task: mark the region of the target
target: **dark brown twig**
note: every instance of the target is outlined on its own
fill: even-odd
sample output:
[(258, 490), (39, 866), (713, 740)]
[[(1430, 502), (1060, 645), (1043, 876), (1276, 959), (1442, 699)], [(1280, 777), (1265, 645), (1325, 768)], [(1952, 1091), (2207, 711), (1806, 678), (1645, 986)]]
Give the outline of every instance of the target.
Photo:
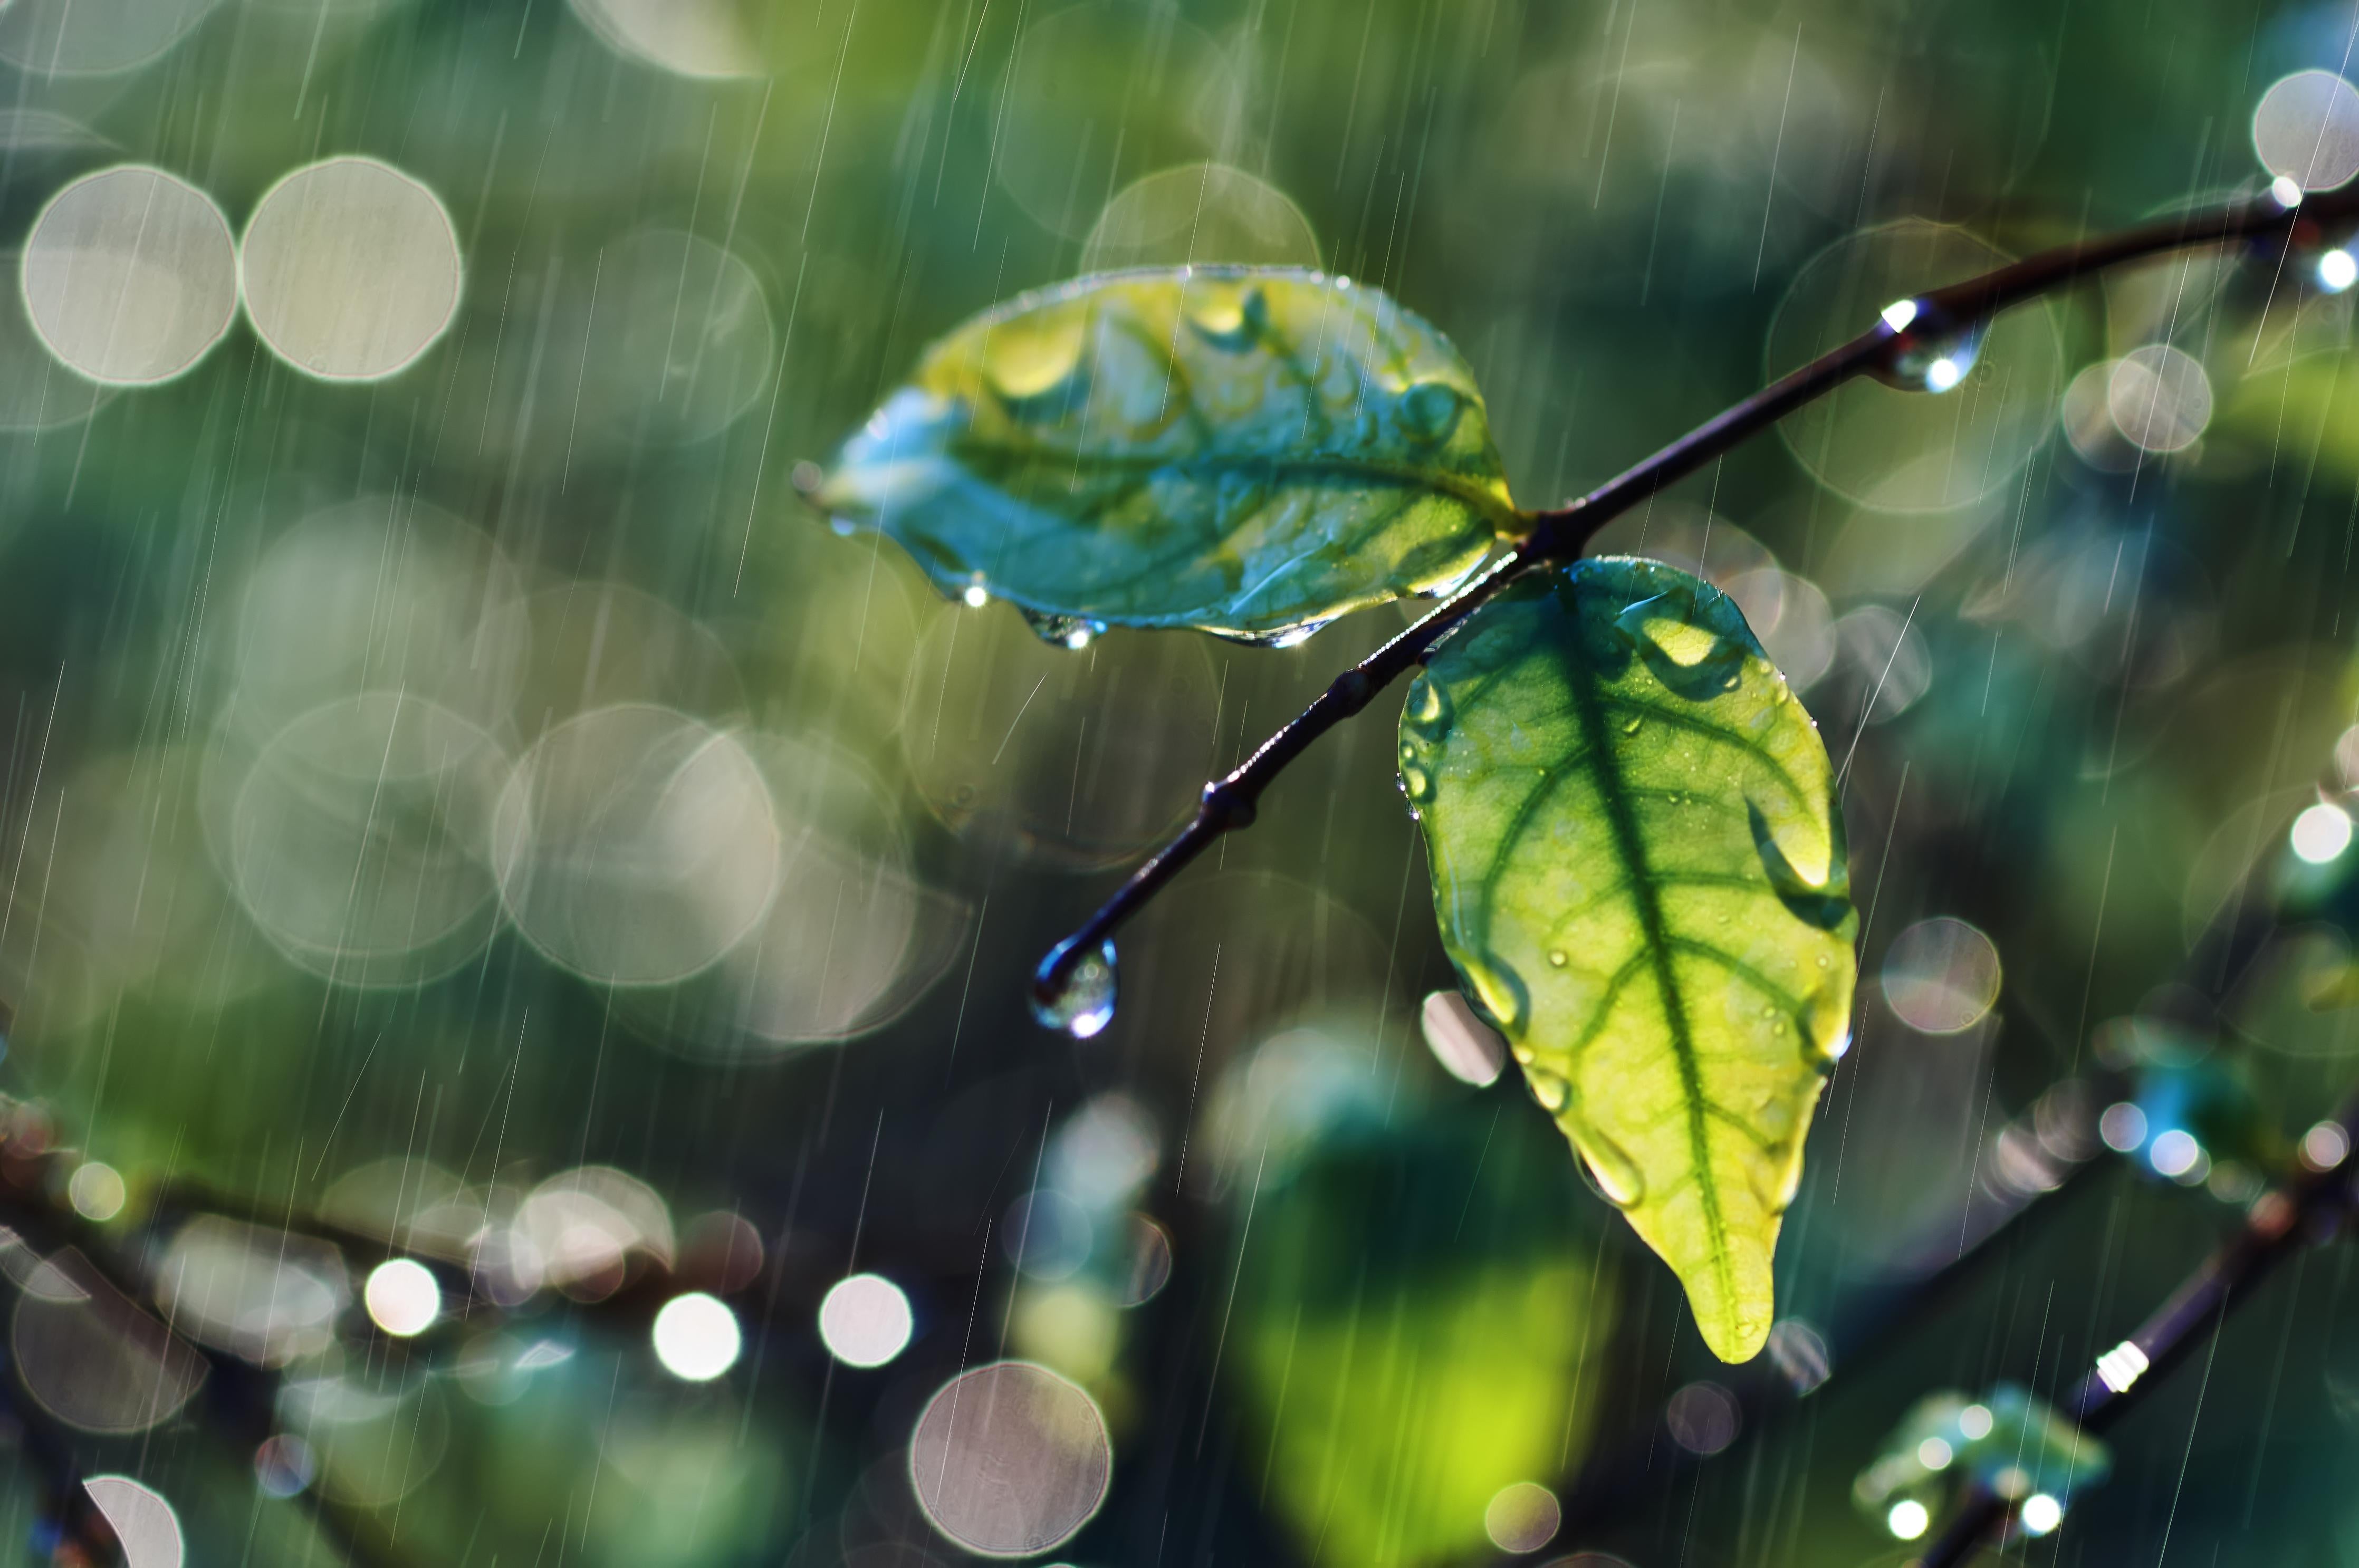
[[(2350, 1202), (2353, 1162), (2347, 1154), (2329, 1169), (2306, 1169), (2298, 1178), (2271, 1190), (2252, 1205), (2240, 1229), (2128, 1337), (2098, 1359), (2061, 1404), (2061, 1413), (2093, 1434), (2105, 1431), (2152, 1393), (2171, 1368), (2188, 1357), (2275, 1267), (2305, 1245), (2332, 1234)], [(1957, 1568), (2014, 1522), (2017, 1501), (1978, 1487), (1963, 1502), (1915, 1568)], [(2359, 1093), (2354, 1093), (2333, 1118), (2348, 1150), (2359, 1144)]]
[(1050, 1006), (1062, 995), (1075, 968), (1221, 835), (1253, 822), (1261, 793), (1321, 734), (1357, 713), (1506, 586), (1535, 569), (1574, 558), (1602, 525), (1861, 373), (1891, 373), (1904, 358), (1981, 330), (1995, 314), (2109, 267), (2186, 249), (2241, 240), (2317, 244), (2330, 228), (2359, 219), (2359, 184), (2286, 206), (2272, 195), (2206, 209), (2051, 250), (1916, 297), (1914, 316), (1897, 330), (1887, 320), (1763, 388), (1595, 490), (1560, 507), (1532, 514), (1530, 528), (1510, 549), (1426, 616), (1344, 673), (1233, 773), (1206, 785), (1195, 816), (1179, 835), (1141, 866), (1077, 931), (1051, 950), (1034, 974), (1035, 1001)]

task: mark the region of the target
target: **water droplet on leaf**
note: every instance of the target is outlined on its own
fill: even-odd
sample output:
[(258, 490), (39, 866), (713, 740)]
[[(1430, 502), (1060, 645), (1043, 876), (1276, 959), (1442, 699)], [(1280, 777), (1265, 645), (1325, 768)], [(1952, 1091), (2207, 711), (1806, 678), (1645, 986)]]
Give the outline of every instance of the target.
[(1618, 1144), (1594, 1129), (1584, 1125), (1573, 1130), (1575, 1144), (1596, 1184), (1608, 1201), (1624, 1209), (1633, 1207), (1645, 1198), (1645, 1179), (1635, 1161)]
[(1424, 444), (1435, 444), (1446, 438), (1456, 426), (1464, 402), (1463, 394), (1445, 382), (1424, 381), (1408, 387), (1399, 399), (1399, 417), (1404, 432), (1411, 440)]
[(1426, 732), (1429, 739), (1439, 739), (1438, 731), (1446, 727), (1451, 717), (1451, 707), (1448, 697), (1438, 684), (1421, 676), (1412, 686), (1405, 711), (1405, 719), (1411, 726)]
[(1114, 943), (1107, 939), (1093, 952), (1083, 954), (1060, 985), (1050, 979), (1070, 946), (1070, 938), (1045, 959), (1036, 978), (1032, 1002), (1035, 1017), (1043, 1026), (1067, 1033), (1075, 1039), (1087, 1039), (1101, 1033), (1114, 1014), (1116, 996), (1116, 957)]
[(1256, 286), (1240, 290), (1229, 284), (1190, 281), (1185, 316), (1190, 327), (1208, 342), (1230, 351), (1244, 351), (1255, 346), (1267, 319), (1267, 302), (1262, 290)]
[(1087, 395), (1082, 357), (1089, 315), (1077, 308), (1021, 315), (1001, 325), (989, 340), (989, 358), (984, 369), (992, 390), (1017, 418), (1055, 420)]
[[(1667, 663), (1680, 672), (1742, 660), (1744, 648), (1695, 619), (1698, 607), (1684, 594), (1665, 593), (1631, 603), (1614, 616), (1614, 628), (1644, 655)], [(1732, 685), (1739, 672), (1729, 672)]]
[(1306, 642), (1330, 623), (1331, 618), (1302, 622), (1290, 626), (1264, 631), (1248, 631), (1206, 627), (1201, 629), (1223, 640), (1245, 646), (1277, 649), (1291, 648)]
[(1546, 1068), (1527, 1065), (1525, 1072), (1527, 1086), (1538, 1104), (1553, 1115), (1563, 1111), (1571, 1098), (1571, 1086), (1562, 1076)]
[(1107, 629), (1105, 622), (1082, 617), (1044, 612), (1023, 608), (1021, 614), (1034, 633), (1046, 643), (1077, 651), (1085, 648)]
[(1527, 1000), (1523, 983), (1509, 971), (1479, 961), (1462, 959), (1459, 966), (1470, 985), (1473, 1000), (1501, 1032), (1512, 1035), (1519, 1033), (1527, 1011)]
[(1814, 992), (1805, 1002), (1797, 1022), (1804, 1045), (1822, 1062), (1830, 1065), (1846, 1052), (1850, 1044), (1850, 1021), (1848, 1005), (1839, 993), (1841, 988), (1830, 987)]

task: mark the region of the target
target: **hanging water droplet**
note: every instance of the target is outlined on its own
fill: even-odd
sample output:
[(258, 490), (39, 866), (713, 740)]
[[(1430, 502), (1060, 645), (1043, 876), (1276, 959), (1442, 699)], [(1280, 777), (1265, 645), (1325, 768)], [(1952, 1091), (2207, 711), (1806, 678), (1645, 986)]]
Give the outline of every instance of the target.
[(1594, 1128), (1584, 1124), (1573, 1131), (1575, 1145), (1601, 1192), (1615, 1206), (1627, 1210), (1643, 1200), (1646, 1189), (1644, 1176), (1635, 1161), (1619, 1145)]
[(989, 603), (989, 595), (981, 573), (976, 573), (961, 596), (966, 606), (974, 609), (982, 609)]
[(1209, 633), (1224, 641), (1253, 647), (1277, 649), (1291, 648), (1306, 642), (1331, 622), (1330, 618), (1306, 622), (1290, 626), (1263, 631), (1204, 628)]
[(1552, 1115), (1562, 1112), (1571, 1100), (1571, 1086), (1562, 1076), (1547, 1068), (1527, 1065), (1525, 1069), (1526, 1083), (1536, 1102)]
[(1956, 386), (1973, 370), (1985, 334), (1986, 324), (1981, 321), (1959, 328), (1941, 311), (1921, 300), (1901, 300), (1885, 308), (1882, 319), (1891, 335), (1886, 355), (1870, 365), (1869, 373), (1883, 384), (1903, 391), (1945, 392)]
[(1830, 1066), (1845, 1054), (1851, 1043), (1850, 1009), (1847, 999), (1839, 993), (1845, 988), (1831, 984), (1811, 994), (1805, 1001), (1797, 1022), (1805, 1050), (1824, 1065)]
[(1083, 954), (1060, 982), (1054, 978), (1060, 961), (1072, 946), (1071, 938), (1049, 953), (1036, 974), (1031, 1004), (1036, 1019), (1043, 1025), (1079, 1039), (1088, 1039), (1102, 1032), (1114, 1016), (1116, 999), (1116, 957), (1114, 942), (1106, 939), (1095, 951)]
[(1057, 614), (1024, 609), (1019, 611), (1034, 633), (1046, 643), (1076, 651), (1085, 648), (1107, 629), (1105, 622), (1077, 616)]
[(1523, 982), (1510, 971), (1476, 959), (1463, 959), (1458, 964), (1472, 990), (1472, 1000), (1484, 1011), (1495, 1025), (1511, 1037), (1518, 1033), (1528, 1004)]

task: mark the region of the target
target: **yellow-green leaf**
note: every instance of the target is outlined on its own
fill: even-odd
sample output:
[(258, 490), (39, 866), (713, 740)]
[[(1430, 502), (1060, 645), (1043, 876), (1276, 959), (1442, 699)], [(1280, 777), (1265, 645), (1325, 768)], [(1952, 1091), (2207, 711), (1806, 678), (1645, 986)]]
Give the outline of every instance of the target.
[(1525, 579), (1483, 609), (1438, 651), (1410, 691), (1401, 727), (1401, 779), (1422, 817), (1443, 940), (1473, 996), (1506, 1033), (1533, 1091), (1642, 1238), (1679, 1273), (1705, 1342), (1724, 1359), (1744, 1360), (1761, 1348), (1772, 1322), (1772, 1256), (1782, 1215), (1799, 1179), (1803, 1141), (1822, 1078), (1848, 1043), (1855, 926), (1828, 757), (1814, 726), (1726, 597), (1687, 574), (1650, 561), (1603, 558)]
[(1103, 273), (1014, 300), (973, 319), (928, 350), (914, 374), (847, 443), (815, 499), (844, 524), (880, 529), (900, 542), (944, 590), (1006, 597), (1034, 616), (1143, 626), (1190, 626), (1256, 641), (1290, 641), (1353, 609), (1454, 585), (1518, 522), (1471, 371), (1439, 332), (1375, 288), (1304, 269), (1202, 267)]

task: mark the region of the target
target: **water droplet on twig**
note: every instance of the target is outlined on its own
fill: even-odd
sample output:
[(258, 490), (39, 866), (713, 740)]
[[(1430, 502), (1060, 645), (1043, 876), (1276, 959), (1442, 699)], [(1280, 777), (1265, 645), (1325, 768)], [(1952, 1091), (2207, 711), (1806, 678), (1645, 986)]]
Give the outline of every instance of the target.
[(1868, 373), (1884, 384), (1906, 391), (1946, 392), (1959, 384), (1973, 368), (1986, 331), (1986, 323), (1978, 320), (1960, 327), (1944, 311), (1921, 300), (1908, 299), (1886, 307), (1881, 318), (1893, 335), (1885, 356), (1871, 365)]
[(1032, 1002), (1035, 1018), (1045, 1027), (1060, 1031), (1076, 1039), (1088, 1039), (1101, 1033), (1114, 1015), (1116, 997), (1116, 953), (1112, 940), (1103, 941), (1094, 952), (1083, 954), (1060, 979), (1059, 969), (1074, 939), (1067, 939), (1044, 959), (1035, 978)]

